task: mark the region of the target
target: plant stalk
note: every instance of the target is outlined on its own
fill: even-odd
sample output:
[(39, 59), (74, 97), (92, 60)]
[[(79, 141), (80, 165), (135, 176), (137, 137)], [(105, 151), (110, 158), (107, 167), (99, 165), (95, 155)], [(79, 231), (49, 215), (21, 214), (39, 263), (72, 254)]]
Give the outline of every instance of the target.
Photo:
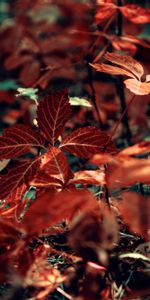
[[(121, 110), (121, 114), (125, 111), (126, 107), (125, 95), (124, 90), (123, 78), (120, 74), (120, 76), (118, 76), (117, 85), (118, 95), (120, 99)], [(123, 122), (122, 122), (124, 126), (126, 138), (129, 145), (131, 145), (131, 138), (132, 136), (131, 131), (129, 125), (128, 118), (128, 114), (125, 114), (124, 119), (123, 117)], [(118, 37), (122, 35), (123, 25), (123, 21), (121, 12), (118, 10), (117, 20), (116, 33), (116, 34)], [(117, 4), (119, 6), (117, 7), (122, 6), (122, 0), (117, 0)]]
[(90, 87), (91, 91), (91, 96), (92, 102), (94, 106), (97, 116), (98, 120), (98, 127), (101, 129), (103, 129), (103, 124), (99, 110), (98, 105), (97, 107), (96, 96), (95, 89), (93, 83), (93, 76), (92, 69), (89, 64), (89, 62), (87, 62), (88, 79), (88, 83)]

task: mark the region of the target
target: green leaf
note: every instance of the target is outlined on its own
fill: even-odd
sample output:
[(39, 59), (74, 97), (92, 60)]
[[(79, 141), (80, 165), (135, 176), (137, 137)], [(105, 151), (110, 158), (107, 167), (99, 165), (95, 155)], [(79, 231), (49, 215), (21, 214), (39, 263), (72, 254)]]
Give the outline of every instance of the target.
[(74, 106), (81, 106), (88, 107), (92, 107), (91, 103), (87, 100), (83, 98), (75, 97), (70, 97), (69, 99), (69, 103)]
[(0, 90), (6, 91), (10, 90), (14, 90), (18, 88), (18, 86), (16, 82), (13, 80), (10, 79), (0, 82)]
[(33, 89), (35, 88), (21, 88), (23, 87), (17, 89), (18, 93), (17, 95), (16, 93), (17, 98), (19, 96), (28, 97), (36, 102), (37, 102), (38, 98), (39, 97), (35, 94), (39, 91), (38, 90), (37, 88)]

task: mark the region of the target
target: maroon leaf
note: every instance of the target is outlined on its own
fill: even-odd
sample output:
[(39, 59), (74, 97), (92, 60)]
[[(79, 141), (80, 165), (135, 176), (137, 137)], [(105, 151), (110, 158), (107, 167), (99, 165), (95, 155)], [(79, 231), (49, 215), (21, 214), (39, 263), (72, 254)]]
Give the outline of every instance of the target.
[(34, 60), (33, 61), (26, 63), (23, 67), (20, 73), (20, 80), (24, 85), (28, 87), (29, 86), (30, 86), (39, 78), (40, 74), (40, 63), (38, 61)]
[(56, 92), (50, 95), (45, 97), (43, 101), (41, 101), (38, 107), (38, 113), (37, 111), (38, 118), (38, 122), (40, 129), (42, 135), (53, 145), (54, 145), (58, 138), (62, 133), (66, 122), (69, 118), (71, 111), (69, 102), (67, 88), (62, 91)]
[(139, 182), (147, 184), (150, 184), (150, 175), (149, 177), (150, 161), (147, 159), (141, 159), (124, 156), (119, 155), (117, 159), (117, 156), (115, 161), (115, 158), (110, 165), (110, 169), (108, 169), (107, 179), (107, 183), (109, 187), (113, 189), (125, 186), (128, 186)]
[(123, 200), (117, 205), (122, 215), (125, 222), (133, 232), (135, 232), (143, 236), (146, 240), (150, 240), (150, 230), (149, 232), (150, 226), (150, 219), (149, 215), (150, 207), (150, 197), (144, 197), (139, 194), (132, 192), (124, 192), (122, 195)]
[(39, 170), (36, 175), (34, 179), (32, 180), (30, 184), (36, 187), (39, 187), (44, 188), (42, 187), (48, 188), (52, 187), (61, 188), (62, 186), (62, 181), (55, 177), (50, 176), (50, 175), (45, 173), (43, 170)]
[(24, 63), (28, 63), (31, 62), (33, 58), (32, 57), (31, 55), (22, 55), (13, 53), (12, 55), (11, 55), (5, 60), (4, 65), (7, 70), (16, 69), (14, 68), (21, 67), (19, 66), (26, 64)]
[(30, 181), (32, 179), (36, 172), (40, 164), (40, 160), (39, 158), (35, 158), (37, 159), (29, 160), (21, 161), (21, 162), (14, 166), (9, 169), (8, 168), (8, 173), (4, 175), (1, 175), (0, 182), (0, 199), (4, 199), (8, 197), (8, 195), (12, 194), (13, 192), (17, 190), (17, 188), (23, 184), (24, 184), (28, 185)]
[[(109, 136), (104, 132), (97, 128), (93, 126), (89, 126), (84, 128), (80, 128), (76, 130), (65, 138), (62, 142), (60, 146), (61, 149), (64, 150), (71, 152), (71, 153), (80, 157), (88, 158), (92, 156), (94, 154), (103, 152), (107, 143), (109, 139)], [(106, 152), (111, 153), (113, 153), (117, 151), (117, 150), (114, 144), (110, 141), (107, 146)]]
[(0, 159), (5, 159), (14, 158), (26, 153), (30, 151), (31, 147), (37, 146), (42, 146), (44, 141), (43, 137), (38, 133), (34, 132), (30, 127), (23, 125), (15, 125), (7, 129), (5, 129), (1, 138), (0, 136)]
[(44, 186), (55, 185), (65, 184), (69, 179), (73, 177), (72, 173), (70, 169), (66, 158), (62, 152), (58, 149), (50, 146), (48, 152), (43, 155), (41, 161), (41, 165), (33, 184), (40, 186)]
[[(60, 192), (55, 192), (51, 190), (45, 189), (47, 190), (42, 191), (35, 202), (31, 205), (23, 219), (22, 225), (28, 232), (33, 233), (40, 232), (50, 226), (52, 226), (58, 223), (62, 220), (67, 218), (71, 218), (79, 211), (84, 211), (97, 210), (99, 206), (96, 200), (91, 193), (87, 190), (75, 190), (77, 189), (64, 190)], [(34, 217), (34, 222), (32, 221)]]

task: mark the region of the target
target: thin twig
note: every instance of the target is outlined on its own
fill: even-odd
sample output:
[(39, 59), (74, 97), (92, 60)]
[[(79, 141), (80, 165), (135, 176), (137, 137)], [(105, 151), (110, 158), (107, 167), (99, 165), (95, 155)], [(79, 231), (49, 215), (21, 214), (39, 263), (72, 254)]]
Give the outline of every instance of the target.
[[(109, 207), (110, 207), (109, 194), (109, 190), (107, 184), (104, 184), (104, 190), (105, 196), (105, 200), (108, 206)], [(105, 175), (107, 172), (107, 164), (104, 165)]]
[(95, 89), (93, 83), (93, 76), (92, 69), (89, 64), (89, 62), (87, 62), (88, 79), (88, 83), (90, 87), (91, 91), (91, 98), (96, 112), (98, 120), (98, 124), (99, 128), (103, 129), (101, 128), (103, 128), (103, 124), (99, 110), (96, 100), (96, 96)]
[[(119, 77), (118, 75), (117, 87), (118, 91), (118, 95), (120, 99), (121, 109), (121, 113), (123, 113), (126, 108), (125, 94), (124, 93), (123, 77), (120, 75)], [(131, 138), (132, 136), (131, 131), (129, 125), (128, 119), (128, 115), (126, 113), (125, 116), (122, 123), (123, 123), (126, 135), (126, 138), (129, 145), (131, 144)], [(118, 37), (122, 36), (123, 24), (122, 14), (120, 10), (118, 10), (117, 17), (116, 34)], [(118, 6), (122, 6), (122, 0), (117, 0), (117, 4)]]
[(67, 293), (59, 287), (55, 289), (62, 295), (68, 299), (71, 300), (73, 299), (72, 296)]
[(117, 122), (117, 123), (112, 132), (112, 133), (107, 141), (107, 142), (103, 150), (103, 154), (105, 152), (109, 143), (112, 139), (112, 138), (116, 132), (119, 126), (127, 112), (132, 103), (135, 98), (136, 95), (133, 95), (125, 109), (121, 115), (118, 121)]

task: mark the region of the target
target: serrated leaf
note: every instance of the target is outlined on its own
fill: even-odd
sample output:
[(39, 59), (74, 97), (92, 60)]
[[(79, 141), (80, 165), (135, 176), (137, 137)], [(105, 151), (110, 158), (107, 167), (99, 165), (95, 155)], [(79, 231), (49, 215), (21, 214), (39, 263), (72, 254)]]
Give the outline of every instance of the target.
[(44, 142), (44, 138), (38, 133), (33, 131), (30, 127), (23, 125), (15, 125), (5, 130), (4, 129), (3, 135), (0, 139), (0, 159), (4, 159), (15, 158), (30, 151), (32, 147), (38, 147), (42, 146)]
[(103, 64), (104, 63), (98, 64), (89, 64), (98, 71), (114, 75), (124, 75), (130, 77), (130, 78), (125, 80), (124, 83), (128, 89), (136, 95), (146, 95), (150, 93), (150, 88), (149, 75), (146, 76), (146, 80), (143, 82), (141, 79), (144, 73), (144, 70), (141, 64), (136, 60), (129, 56), (126, 56), (115, 53), (111, 53), (107, 52), (104, 56), (106, 60), (118, 66)]
[(29, 160), (21, 161), (21, 162), (8, 169), (8, 173), (4, 175), (1, 175), (0, 180), (0, 199), (4, 199), (17, 190), (17, 188), (23, 184), (24, 184), (28, 185), (29, 183), (32, 179), (37, 171), (38, 168), (40, 164), (40, 160), (39, 158), (35, 158), (37, 159)]
[(64, 154), (57, 148), (50, 146), (47, 153), (44, 154), (41, 159), (41, 165), (36, 177), (33, 183), (32, 184), (40, 186), (40, 182), (42, 186), (47, 186), (54, 185), (59, 186), (66, 183), (69, 179), (73, 177), (73, 175), (71, 171), (66, 158)]
[(92, 107), (92, 106), (89, 101), (83, 98), (75, 97), (69, 97), (69, 103), (74, 106), (81, 106), (88, 107)]
[(60, 188), (62, 187), (62, 181), (55, 177), (53, 177), (46, 173), (42, 170), (39, 170), (36, 175), (34, 179), (31, 181), (31, 185), (36, 186), (34, 187), (46, 188), (51, 187), (51, 188), (55, 187)]
[(16, 203), (17, 204), (22, 198), (22, 197), (26, 191), (27, 189), (27, 185), (24, 183), (20, 184), (22, 185), (19, 184), (19, 186), (10, 192), (10, 193), (5, 199), (5, 203), (10, 203), (12, 206), (12, 203)]
[(53, 145), (54, 145), (58, 138), (63, 132), (65, 124), (69, 118), (71, 113), (70, 106), (67, 89), (65, 89), (62, 91), (56, 92), (52, 94), (45, 97), (43, 101), (41, 101), (38, 107), (37, 115), (38, 117), (38, 123), (40, 130), (41, 134)]
[[(80, 128), (76, 130), (66, 137), (65, 137), (60, 146), (61, 149), (64, 150), (71, 152), (71, 153), (80, 157), (88, 158), (92, 156), (94, 154), (103, 152), (104, 149), (109, 139), (109, 136), (104, 132), (97, 128), (93, 126), (89, 126), (84, 128)], [(106, 152), (112, 153), (117, 151), (115, 150), (117, 150), (115, 146), (111, 140), (107, 146)]]
[(119, 67), (114, 66), (102, 63), (100, 64), (96, 63), (94, 64), (90, 64), (92, 67), (96, 69), (96, 71), (102, 72), (105, 73), (112, 75), (117, 75), (132, 76), (133, 78), (133, 73), (132, 75), (129, 71), (122, 69)]
[(130, 72), (130, 77), (135, 76), (140, 80), (142, 75), (144, 74), (144, 70), (141, 64), (136, 60), (130, 56), (121, 55), (116, 53), (111, 53), (107, 52), (104, 57), (105, 57), (106, 60), (110, 61), (110, 62), (120, 66), (126, 69)]

